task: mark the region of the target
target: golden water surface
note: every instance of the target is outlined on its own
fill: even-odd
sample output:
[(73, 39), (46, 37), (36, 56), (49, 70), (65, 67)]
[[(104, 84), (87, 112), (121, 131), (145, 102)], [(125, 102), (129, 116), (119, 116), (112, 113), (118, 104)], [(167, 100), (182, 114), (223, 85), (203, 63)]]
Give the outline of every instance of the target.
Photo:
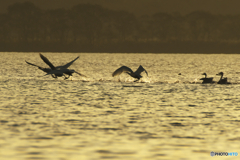
[[(61, 78), (55, 79), (33, 66), (26, 64), (25, 60), (43, 67), (48, 67), (40, 58), (38, 53), (0, 53), (0, 93), (0, 160), (27, 160), (31, 159), (52, 160), (71, 160), (124, 159), (164, 159), (168, 160), (173, 159), (195, 160), (210, 159), (239, 159), (240, 155), (229, 157), (211, 157), (209, 152), (235, 152), (240, 153), (240, 55), (234, 54), (138, 54), (128, 54), (46, 53), (42, 53), (55, 65), (62, 65), (80, 56), (69, 69), (73, 69), (87, 76), (87, 78), (74, 74), (72, 78), (65, 80)], [(135, 71), (140, 64), (147, 70), (148, 74), (142, 73), (143, 77), (139, 82), (133, 83), (134, 79), (125, 74), (112, 78), (111, 73), (124, 64)], [(201, 84), (202, 73), (205, 72), (216, 81), (220, 79), (216, 74), (220, 71), (224, 72), (224, 77), (228, 77), (229, 85), (209, 84)]]

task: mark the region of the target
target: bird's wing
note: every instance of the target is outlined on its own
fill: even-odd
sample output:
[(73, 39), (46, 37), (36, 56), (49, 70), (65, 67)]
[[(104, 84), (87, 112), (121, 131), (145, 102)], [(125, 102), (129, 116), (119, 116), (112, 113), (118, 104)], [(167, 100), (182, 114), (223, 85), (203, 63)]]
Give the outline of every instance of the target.
[(44, 56), (40, 53), (40, 56), (43, 61), (53, 70), (55, 70), (56, 69), (52, 63)]
[(73, 62), (77, 60), (79, 57), (79, 56), (70, 62), (62, 66), (55, 67), (58, 68), (62, 69), (65, 68), (66, 69), (73, 64)]
[(80, 75), (81, 76), (86, 77), (88, 77), (78, 72), (74, 71), (76, 73)]
[(44, 68), (34, 64), (30, 63), (26, 61), (27, 64), (38, 67), (39, 69), (47, 73), (51, 71), (53, 70), (49, 68)]
[(130, 68), (126, 66), (123, 66), (117, 69), (117, 70), (113, 72), (112, 76), (114, 77), (121, 74), (121, 73), (125, 72), (129, 72), (133, 73), (133, 72)]
[(140, 65), (139, 68), (134, 72), (139, 75), (140, 75), (144, 70), (147, 75), (148, 77), (148, 74), (146, 70)]
[(36, 65), (28, 62), (25, 60), (26, 63), (30, 65), (35, 66), (41, 68), (43, 67), (41, 67)]

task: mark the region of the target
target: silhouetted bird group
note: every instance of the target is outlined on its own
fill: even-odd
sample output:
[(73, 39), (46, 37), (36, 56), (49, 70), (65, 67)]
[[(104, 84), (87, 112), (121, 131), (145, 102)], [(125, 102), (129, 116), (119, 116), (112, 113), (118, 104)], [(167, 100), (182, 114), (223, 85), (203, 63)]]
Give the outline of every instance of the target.
[[(79, 57), (79, 56), (70, 62), (62, 66), (56, 66), (56, 67), (44, 56), (40, 53), (40, 58), (51, 68), (44, 68), (34, 64), (30, 63), (26, 61), (27, 64), (38, 67), (38, 68), (48, 74), (45, 75), (51, 75), (53, 78), (62, 77), (63, 75), (64, 79), (68, 79), (73, 73), (77, 73), (78, 75), (86, 77), (86, 76), (72, 69), (68, 69)], [(127, 73), (129, 75), (134, 78), (136, 78), (135, 82), (139, 81), (142, 77), (141, 73), (144, 72), (148, 75), (147, 71), (140, 65), (136, 71), (134, 72), (133, 73), (132, 69), (126, 66), (123, 66), (114, 71), (112, 75), (114, 77), (119, 75), (123, 73)], [(215, 83), (215, 81), (213, 81), (213, 77), (207, 77), (207, 74), (205, 73), (201, 74), (206, 76), (205, 77), (200, 79), (201, 81), (202, 79), (202, 84), (211, 83)], [(230, 84), (232, 83), (228, 82), (226, 76), (224, 79), (223, 76), (223, 72), (219, 72), (221, 73), (215, 74), (221, 76), (219, 81), (216, 83), (221, 84)], [(181, 75), (180, 73), (179, 75)]]
[[(27, 64), (38, 67), (38, 68), (48, 74), (45, 75), (52, 75), (53, 78), (61, 77), (64, 76), (66, 80), (67, 79), (71, 76), (72, 76), (73, 73), (76, 73), (80, 75), (81, 76), (87, 77), (86, 76), (78, 72), (77, 72), (74, 70), (67, 69), (68, 67), (72, 65), (74, 61), (76, 61), (79, 57), (79, 56), (70, 62), (62, 66), (58, 66), (56, 67), (44, 56), (40, 53), (40, 55), (41, 59), (51, 68), (44, 68), (28, 62), (26, 61)], [(67, 74), (68, 76), (68, 77), (66, 76)]]
[[(72, 65), (74, 61), (76, 61), (79, 57), (79, 56), (70, 62), (62, 66), (58, 66), (56, 67), (44, 56), (40, 53), (40, 58), (51, 68), (44, 68), (34, 64), (30, 63), (26, 61), (27, 64), (38, 67), (38, 68), (48, 74), (45, 75), (50, 75), (54, 78), (60, 77), (64, 76), (66, 80), (67, 79), (74, 73), (76, 73), (82, 76), (86, 77), (86, 76), (74, 70), (71, 70), (67, 68)], [(140, 65), (138, 69), (134, 72), (128, 67), (127, 66), (123, 66), (117, 69), (112, 75), (114, 77), (121, 74), (121, 73), (125, 73), (124, 72), (130, 75), (131, 77), (136, 78), (138, 79), (133, 82), (139, 81), (141, 77), (142, 78), (141, 74), (144, 70), (148, 76), (148, 74), (147, 71)], [(67, 75), (69, 76), (66, 76)]]
[[(200, 80), (204, 80), (202, 82), (202, 84), (211, 83), (215, 83), (215, 81), (213, 81), (213, 77), (207, 77), (207, 74), (205, 73), (201, 74), (206, 76), (205, 77), (200, 79)], [(230, 84), (232, 83), (228, 82), (226, 76), (224, 79), (223, 76), (223, 72), (219, 72), (219, 73), (215, 75), (220, 75), (221, 76), (219, 82), (218, 80), (217, 84)]]

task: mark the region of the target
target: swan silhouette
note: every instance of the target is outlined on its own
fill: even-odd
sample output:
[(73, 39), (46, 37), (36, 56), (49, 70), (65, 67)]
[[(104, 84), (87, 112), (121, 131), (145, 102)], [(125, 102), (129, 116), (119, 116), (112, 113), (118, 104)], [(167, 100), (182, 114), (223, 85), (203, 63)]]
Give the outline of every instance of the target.
[(223, 78), (223, 72), (219, 72), (219, 73), (215, 75), (220, 75), (221, 77), (219, 81), (216, 83), (221, 84), (230, 84), (230, 82), (227, 82), (227, 77)]
[(40, 53), (39, 54), (41, 58), (52, 70), (57, 69), (66, 69), (72, 65), (74, 61), (75, 62), (79, 57), (79, 56), (75, 58), (75, 59), (64, 65), (55, 67), (47, 58)]
[[(64, 65), (60, 66), (56, 66), (56, 67), (44, 56), (40, 53), (41, 54), (39, 54), (41, 58), (50, 68), (44, 68), (39, 66), (26, 61), (27, 64), (38, 67), (38, 68), (48, 74), (45, 75), (47, 75), (51, 74), (53, 78), (55, 78), (63, 76), (64, 76), (66, 80), (67, 79), (71, 76), (72, 76), (72, 73), (76, 73), (82, 76), (85, 76), (73, 70), (66, 69), (70, 66), (79, 58), (79, 56), (70, 62)], [(64, 74), (70, 75), (67, 78), (65, 75)]]
[(214, 81), (213, 82), (213, 77), (211, 77), (207, 78), (207, 74), (205, 73), (201, 74), (206, 76), (204, 77), (206, 78), (202, 78), (199, 80), (203, 80), (202, 84), (209, 83), (213, 83)]
[[(45, 75), (53, 74), (58, 77), (60, 77), (64, 76), (66, 80), (67, 79), (71, 76), (72, 76), (73, 73), (76, 73), (80, 75), (81, 76), (87, 77), (86, 76), (80, 73), (75, 71), (76, 70), (70, 69), (72, 70), (67, 69), (73, 62), (79, 58), (80, 57), (78, 57), (72, 61), (63, 66), (60, 66), (56, 67), (44, 56), (40, 53), (40, 56), (43, 61), (51, 68), (51, 69), (52, 70)], [(65, 74), (69, 76), (67, 78), (65, 75)]]
[(119, 68), (115, 71), (113, 72), (112, 76), (114, 77), (120, 75), (120, 74), (125, 72), (131, 76), (131, 77), (136, 78), (138, 79), (133, 82), (135, 82), (139, 80), (141, 79), (139, 78), (142, 78), (141, 74), (144, 70), (148, 77), (148, 74), (146, 70), (140, 65), (138, 69), (134, 72), (129, 67), (125, 66), (123, 66)]

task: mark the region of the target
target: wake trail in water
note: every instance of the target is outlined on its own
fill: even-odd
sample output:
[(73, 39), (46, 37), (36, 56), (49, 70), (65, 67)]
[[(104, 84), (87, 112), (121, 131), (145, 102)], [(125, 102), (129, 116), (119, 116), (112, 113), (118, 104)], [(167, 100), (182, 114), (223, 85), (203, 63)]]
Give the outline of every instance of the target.
[[(41, 77), (9, 77), (1, 80), (2, 82), (5, 81), (17, 80), (22, 81), (41, 81), (52, 82), (56, 81), (69, 82), (92, 82), (97, 83), (95, 82), (102, 83), (100, 82), (104, 83), (108, 82), (113, 83), (134, 83), (138, 84), (143, 83), (160, 84), (201, 84), (203, 83), (201, 81), (197, 81), (196, 78), (194, 81), (190, 81), (174, 80), (153, 80), (149, 78), (150, 79), (142, 79), (136, 82), (135, 83), (133, 79), (125, 79), (121, 80), (117, 79), (107, 79), (102, 78), (98, 79), (84, 78), (79, 79), (75, 78), (64, 80), (63, 78), (53, 79), (45, 79)], [(240, 82), (231, 82), (227, 85), (232, 84), (236, 84), (234, 85), (240, 84)], [(218, 83), (216, 82), (212, 83), (203, 84), (204, 85), (214, 85)]]

